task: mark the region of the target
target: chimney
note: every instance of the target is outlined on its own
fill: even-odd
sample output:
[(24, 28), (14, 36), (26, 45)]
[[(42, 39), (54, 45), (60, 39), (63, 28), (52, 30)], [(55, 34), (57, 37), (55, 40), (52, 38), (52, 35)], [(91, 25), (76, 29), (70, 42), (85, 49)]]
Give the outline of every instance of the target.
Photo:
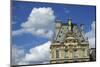
[(62, 22), (63, 21), (59, 20), (54, 21), (56, 22), (56, 28), (61, 28), (61, 24)]
[(82, 32), (84, 29), (84, 24), (80, 24), (80, 28)]

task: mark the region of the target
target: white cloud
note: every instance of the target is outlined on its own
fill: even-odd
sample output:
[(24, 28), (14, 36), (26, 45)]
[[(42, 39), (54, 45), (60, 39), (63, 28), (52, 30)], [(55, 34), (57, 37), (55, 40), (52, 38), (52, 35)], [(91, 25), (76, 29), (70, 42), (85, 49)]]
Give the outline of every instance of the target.
[[(23, 28), (13, 31), (12, 34), (13, 36), (25, 34), (23, 33), (30, 33), (37, 36), (41, 37), (41, 36), (49, 38), (53, 38), (52, 37), (54, 33), (53, 30), (54, 30), (53, 26), (54, 28), (54, 24), (55, 18), (54, 13), (52, 9), (48, 7), (48, 8), (43, 7), (41, 8), (33, 8), (33, 9), (28, 18), (26, 22), (22, 23), (21, 26)], [(29, 49), (29, 53), (27, 53), (23, 50), (25, 49), (20, 48), (19, 49), (17, 45), (17, 48), (15, 45), (12, 49), (12, 61), (13, 63), (11, 64), (16, 64), (20, 65), (24, 64), (22, 65), (27, 64), (37, 64), (42, 63), (40, 64), (48, 63), (50, 59), (50, 48), (51, 42), (49, 41), (45, 43), (40, 45), (41, 46), (34, 47), (33, 49), (33, 47)]]
[(43, 64), (45, 62), (49, 62), (50, 58), (50, 48), (51, 42), (49, 41), (47, 42), (42, 45), (38, 46), (34, 48), (32, 48), (29, 50), (29, 54), (28, 52), (23, 59), (22, 58), (22, 62), (21, 60), (18, 64)]
[(25, 53), (24, 49), (20, 48), (19, 48), (16, 46), (12, 45), (12, 57), (11, 61), (12, 59), (12, 64), (15, 65), (16, 65), (16, 63), (20, 62), (25, 54)]
[(22, 49), (16, 47), (12, 47), (12, 61), (13, 63), (11, 64), (15, 64), (16, 66), (16, 64), (20, 65), (33, 64), (40, 64), (49, 63), (50, 59), (50, 49), (51, 41), (49, 41), (39, 46), (32, 48), (29, 49), (29, 53), (24, 53), (26, 52)]
[(33, 8), (32, 11), (29, 16), (26, 22), (22, 23), (21, 26), (23, 28), (15, 31), (14, 30), (12, 34), (15, 35), (19, 35), (25, 33), (32, 33), (34, 35), (44, 36), (52, 38), (52, 37), (54, 33), (53, 34), (54, 27), (54, 23), (55, 19), (54, 12), (52, 9), (53, 8), (48, 7), (48, 8), (43, 7), (41, 8)]
[(91, 30), (90, 31), (86, 33), (86, 38), (87, 36), (89, 41), (90, 47), (91, 48), (95, 48), (95, 44), (96, 46), (95, 41), (95, 20), (91, 25)]
[(18, 29), (20, 30), (13, 31), (12, 34), (14, 36), (18, 35), (22, 35), (24, 33), (29, 33), (25, 31), (27, 30), (23, 29)]

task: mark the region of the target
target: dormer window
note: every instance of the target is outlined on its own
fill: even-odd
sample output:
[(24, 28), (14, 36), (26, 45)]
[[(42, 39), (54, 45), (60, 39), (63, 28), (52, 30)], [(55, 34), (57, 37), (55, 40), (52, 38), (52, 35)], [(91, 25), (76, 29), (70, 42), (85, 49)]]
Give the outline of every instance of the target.
[(63, 31), (60, 32), (63, 33)]
[(59, 41), (56, 42), (59, 43)]
[(81, 35), (78, 36), (81, 37)]
[(59, 39), (61, 36), (62, 35), (59, 35)]

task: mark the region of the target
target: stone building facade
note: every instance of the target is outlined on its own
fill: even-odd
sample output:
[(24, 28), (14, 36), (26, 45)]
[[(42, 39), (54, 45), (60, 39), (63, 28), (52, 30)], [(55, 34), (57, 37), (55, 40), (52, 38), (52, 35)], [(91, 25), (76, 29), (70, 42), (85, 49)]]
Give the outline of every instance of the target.
[(82, 23), (79, 28), (78, 25), (73, 23), (72, 24), (72, 19), (68, 19), (68, 22), (66, 23), (61, 22), (63, 21), (58, 20), (56, 21), (55, 36), (51, 46), (50, 45), (51, 52), (50, 50), (51, 58), (50, 63), (61, 63), (74, 62), (78, 62), (89, 61), (89, 43), (86, 37), (85, 36), (83, 26), (83, 25)]

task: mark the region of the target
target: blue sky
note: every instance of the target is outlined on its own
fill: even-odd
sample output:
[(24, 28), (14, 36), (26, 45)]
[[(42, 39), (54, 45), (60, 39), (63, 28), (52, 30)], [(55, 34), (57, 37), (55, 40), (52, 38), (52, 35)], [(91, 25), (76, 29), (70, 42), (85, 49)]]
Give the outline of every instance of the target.
[[(96, 10), (95, 6), (83, 6), (77, 5), (61, 4), (57, 4), (51, 3), (53, 4), (48, 3), (32, 2), (28, 2), (16, 1), (12, 1), (12, 32), (18, 30), (22, 28), (21, 25), (22, 23), (26, 22), (33, 8), (38, 8), (42, 7), (41, 8), (43, 7), (48, 8), (48, 7), (52, 8), (53, 12), (54, 10), (55, 19), (62, 20), (63, 22), (67, 22), (67, 20), (69, 17), (72, 18), (73, 23), (77, 23), (79, 26), (81, 23), (84, 24), (85, 32), (89, 32), (91, 29), (91, 25), (93, 21), (97, 21), (96, 20), (95, 14)], [(12, 36), (12, 44), (24, 49), (26, 54), (27, 53), (27, 51), (28, 53), (30, 48), (38, 46), (48, 41), (49, 40), (48, 38), (36, 36), (29, 33), (23, 33), (25, 34), (14, 36)]]
[(89, 29), (88, 25), (90, 25), (92, 21), (95, 21), (95, 6), (86, 6), (72, 5), (60, 4), (56, 4), (42, 3), (36, 3), (35, 1), (34, 5), (32, 2), (25, 2), (19, 1), (21, 2), (15, 1), (11, 4), (13, 5), (12, 9), (13, 7), (12, 12), (12, 21), (15, 21), (19, 23), (15, 25), (12, 26), (15, 26), (11, 29), (15, 30), (20, 28), (20, 25), (21, 23), (26, 21), (32, 9), (35, 7), (39, 8), (40, 7), (50, 7), (54, 10), (56, 18), (56, 19), (60, 19), (65, 22), (70, 16), (72, 18), (74, 22), (72, 23), (78, 23), (79, 24), (83, 23), (86, 24), (85, 27), (88, 28), (84, 30), (89, 31)]

